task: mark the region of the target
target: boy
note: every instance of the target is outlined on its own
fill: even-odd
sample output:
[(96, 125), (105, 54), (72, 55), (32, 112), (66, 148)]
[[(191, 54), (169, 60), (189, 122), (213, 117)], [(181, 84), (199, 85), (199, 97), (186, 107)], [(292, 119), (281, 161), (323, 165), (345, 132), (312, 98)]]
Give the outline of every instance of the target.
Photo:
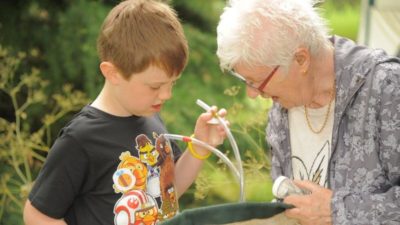
[[(98, 50), (101, 62), (100, 69), (106, 81), (101, 92), (91, 105), (84, 107), (62, 131), (51, 150), (30, 194), (24, 210), (24, 220), (27, 225), (42, 224), (76, 224), (89, 225), (102, 224), (106, 225), (137, 224), (153, 224), (176, 215), (178, 209), (177, 198), (188, 188), (195, 178), (205, 158), (209, 155), (208, 151), (197, 146), (182, 154), (174, 143), (170, 143), (161, 135), (167, 132), (158, 114), (164, 102), (171, 97), (172, 88), (187, 63), (188, 46), (181, 26), (174, 11), (163, 3), (146, 0), (127, 0), (116, 6), (105, 19), (98, 38)], [(210, 129), (219, 129), (219, 137), (224, 138), (225, 134), (221, 127), (213, 128), (206, 124), (216, 110), (214, 106), (213, 111), (201, 114), (197, 120), (194, 132), (196, 138), (209, 143)], [(225, 116), (226, 110), (220, 110), (218, 115)]]

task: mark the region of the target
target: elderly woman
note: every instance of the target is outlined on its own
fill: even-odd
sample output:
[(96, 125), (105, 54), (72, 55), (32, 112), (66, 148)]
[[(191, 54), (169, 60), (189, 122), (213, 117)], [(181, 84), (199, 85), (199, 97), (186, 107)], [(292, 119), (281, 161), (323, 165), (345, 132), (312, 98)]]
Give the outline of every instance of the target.
[(347, 39), (337, 36), (329, 37), (325, 23), (309, 0), (232, 0), (223, 12), (217, 29), (218, 41), (217, 53), (221, 67), (246, 83), (248, 96), (252, 98), (259, 96), (272, 99), (274, 103), (270, 111), (266, 137), (272, 154), (272, 180), (282, 175), (295, 179), (298, 186), (311, 192), (304, 196), (288, 196), (283, 201), (296, 207), (285, 212), (288, 217), (295, 218), (302, 224), (400, 224), (400, 60), (386, 55), (382, 50), (374, 50), (359, 46)]

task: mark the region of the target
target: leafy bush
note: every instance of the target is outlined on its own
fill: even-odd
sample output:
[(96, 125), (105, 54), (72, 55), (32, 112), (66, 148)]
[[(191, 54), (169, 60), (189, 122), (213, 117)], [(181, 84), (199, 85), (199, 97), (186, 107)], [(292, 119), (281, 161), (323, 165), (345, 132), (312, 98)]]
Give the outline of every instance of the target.
[(64, 11), (58, 14), (58, 28), (54, 36), (54, 40), (53, 44), (46, 46), (47, 50), (46, 61), (49, 67), (46, 76), (53, 81), (56, 86), (59, 86), (66, 82), (73, 82), (77, 88), (84, 91), (92, 98), (96, 96), (102, 87), (103, 79), (98, 68), (99, 62), (96, 49), (96, 43), (97, 37), (101, 24), (110, 8), (97, 1), (92, 1), (78, 0)]
[[(15, 120), (9, 121), (4, 118), (0, 117), (0, 202), (0, 224), (22, 224), (22, 211), (24, 203), (35, 179), (45, 159), (45, 157), (53, 140), (51, 128), (54, 124), (69, 113), (79, 109), (88, 102), (85, 96), (82, 92), (72, 90), (72, 85), (64, 85), (63, 89), (58, 93), (53, 94), (50, 98), (45, 90), (49, 82), (40, 78), (40, 70), (33, 68), (27, 72), (22, 72), (18, 70), (20, 65), (23, 64), (27, 57), (26, 53), (21, 52), (15, 55), (11, 54), (8, 50), (0, 46), (0, 91), (9, 97), (11, 102)], [(31, 114), (34, 107), (40, 107), (43, 113), (39, 128), (35, 129), (32, 128)]]

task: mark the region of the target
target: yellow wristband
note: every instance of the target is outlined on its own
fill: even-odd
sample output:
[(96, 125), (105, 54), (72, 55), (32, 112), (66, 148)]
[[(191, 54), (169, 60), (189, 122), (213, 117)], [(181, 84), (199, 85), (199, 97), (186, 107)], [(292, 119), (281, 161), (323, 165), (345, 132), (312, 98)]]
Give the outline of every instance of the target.
[[(194, 149), (192, 143), (192, 141), (189, 141), (188, 143), (187, 141), (188, 149), (192, 155), (194, 157), (200, 160), (204, 160), (208, 158), (209, 158), (212, 153), (210, 151), (208, 154), (204, 155), (203, 156), (198, 154)], [(193, 135), (190, 137), (192, 138), (195, 136)]]

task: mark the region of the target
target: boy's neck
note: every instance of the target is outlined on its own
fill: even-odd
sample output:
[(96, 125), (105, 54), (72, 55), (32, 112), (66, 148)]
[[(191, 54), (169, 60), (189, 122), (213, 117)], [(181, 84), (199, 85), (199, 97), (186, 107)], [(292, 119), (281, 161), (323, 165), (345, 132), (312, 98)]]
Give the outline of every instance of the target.
[(107, 113), (111, 115), (122, 117), (130, 116), (132, 115), (128, 114), (123, 110), (121, 108), (117, 103), (110, 98), (110, 94), (107, 88), (107, 84), (105, 84), (98, 96), (96, 98), (91, 104), (91, 106), (102, 111)]

